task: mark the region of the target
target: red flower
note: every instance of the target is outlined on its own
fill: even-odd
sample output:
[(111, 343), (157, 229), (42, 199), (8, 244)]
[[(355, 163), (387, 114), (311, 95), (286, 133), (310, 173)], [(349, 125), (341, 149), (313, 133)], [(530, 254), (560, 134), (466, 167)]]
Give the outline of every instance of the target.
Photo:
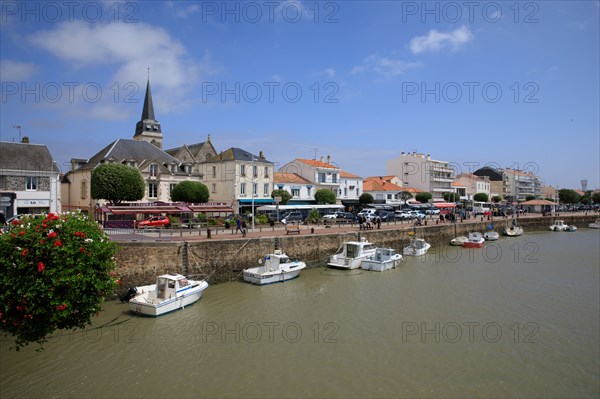
[(42, 246), (45, 242), (45, 240), (43, 239), (42, 240), (41, 238), (40, 243)]
[(17, 219), (14, 219), (11, 223), (13, 225), (17, 225), (21, 222)]
[(85, 248), (83, 247), (80, 248), (80, 253), (84, 253), (85, 252)]
[(25, 235), (25, 231), (23, 231), (25, 230), (21, 231), (20, 230), (19, 235)]
[(38, 265), (38, 272), (42, 272), (43, 271), (45, 267), (43, 263), (41, 262), (39, 262)]
[(59, 240), (58, 240), (54, 242), (53, 246), (58, 247), (62, 247), (62, 242)]
[(119, 278), (117, 281), (118, 286), (119, 285), (121, 284), (121, 280)]
[(49, 236), (47, 237), (51, 238), (55, 238), (57, 234), (53, 231), (47, 235)]
[(24, 257), (27, 256), (28, 252), (28, 249), (24, 249), (22, 252), (22, 256)]

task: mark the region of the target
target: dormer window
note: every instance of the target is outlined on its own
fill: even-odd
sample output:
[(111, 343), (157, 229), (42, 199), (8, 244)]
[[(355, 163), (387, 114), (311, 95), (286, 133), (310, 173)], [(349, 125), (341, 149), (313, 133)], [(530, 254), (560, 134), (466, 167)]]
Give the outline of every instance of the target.
[(156, 177), (158, 173), (158, 165), (154, 164), (151, 164), (150, 167), (150, 176), (152, 177)]

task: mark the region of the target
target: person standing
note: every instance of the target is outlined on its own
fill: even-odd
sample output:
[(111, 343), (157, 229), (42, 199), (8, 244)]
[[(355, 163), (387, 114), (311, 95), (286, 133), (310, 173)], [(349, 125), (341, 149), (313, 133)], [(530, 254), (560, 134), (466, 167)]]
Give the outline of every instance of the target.
[(246, 237), (247, 229), (246, 223), (243, 219), (241, 222), (241, 227), (242, 237)]
[(235, 233), (236, 235), (238, 231), (242, 231), (241, 226), (241, 220), (238, 216), (238, 218), (236, 218), (236, 229)]

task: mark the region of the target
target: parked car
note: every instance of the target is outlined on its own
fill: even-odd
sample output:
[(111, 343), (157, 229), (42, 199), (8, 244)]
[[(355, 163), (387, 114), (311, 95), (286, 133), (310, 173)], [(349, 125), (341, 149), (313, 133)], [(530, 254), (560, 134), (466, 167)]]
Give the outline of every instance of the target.
[(414, 210), (412, 211), (408, 211), (409, 216), (410, 214), (410, 219), (423, 219), (425, 218), (425, 214), (424, 214), (419, 211), (414, 211)]
[(140, 229), (151, 228), (162, 228), (160, 227), (168, 228), (171, 226), (169, 218), (165, 216), (153, 216), (141, 221), (136, 222), (136, 227)]
[(377, 210), (373, 208), (366, 208), (362, 210), (357, 214), (358, 217), (362, 217), (361, 216), (368, 220), (373, 220), (377, 213)]
[(425, 214), (430, 215), (438, 215), (440, 214), (440, 210), (436, 208), (428, 208), (425, 212)]
[(326, 221), (329, 220), (333, 220), (337, 218), (338, 214), (344, 213), (342, 212), (335, 212), (327, 214), (326, 214), (321, 217)]
[(382, 222), (386, 222), (393, 221), (400, 218), (398, 218), (396, 213), (394, 212), (381, 211), (379, 215), (381, 219)]
[(295, 222), (302, 223), (304, 220), (303, 214), (300, 212), (291, 212), (287, 214), (281, 219), (281, 223), (286, 224), (291, 222)]
[(396, 211), (395, 213), (396, 219), (400, 220), (404, 220), (411, 219), (411, 215), (406, 211)]
[(355, 215), (350, 212), (338, 212), (336, 218), (334, 219), (336, 223), (355, 223), (357, 222), (357, 218)]

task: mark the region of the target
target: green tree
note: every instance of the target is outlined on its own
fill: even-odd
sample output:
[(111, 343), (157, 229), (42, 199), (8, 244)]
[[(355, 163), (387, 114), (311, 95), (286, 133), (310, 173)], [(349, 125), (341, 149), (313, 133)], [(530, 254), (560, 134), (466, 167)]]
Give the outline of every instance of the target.
[(415, 198), (418, 202), (423, 203), (427, 203), (432, 197), (431, 193), (427, 192), (420, 192), (415, 195)]
[(175, 202), (203, 203), (207, 202), (209, 198), (209, 192), (207, 186), (199, 182), (195, 181), (188, 180), (179, 183), (175, 186), (171, 192), (171, 200)]
[(117, 204), (123, 201), (136, 201), (144, 198), (145, 184), (139, 170), (123, 164), (117, 163), (100, 164), (92, 173), (91, 180), (91, 197), (95, 199), (104, 199), (114, 204)]
[(99, 312), (105, 297), (110, 296), (120, 282), (114, 274), (115, 262), (113, 257), (117, 251), (117, 247), (94, 221), (81, 214), (50, 214), (46, 215), (26, 216), (12, 224), (5, 234), (0, 235), (0, 330), (14, 336), (16, 350), (30, 343), (43, 344), (52, 333), (59, 329), (83, 328), (91, 323), (91, 317)]
[(458, 193), (444, 193), (444, 195), (443, 197), (445, 201), (450, 202), (456, 202), (460, 200)]
[(364, 193), (359, 196), (359, 203), (363, 205), (367, 204), (371, 204), (375, 201), (374, 200), (373, 196), (369, 193)]
[(287, 191), (282, 189), (277, 189), (272, 192), (271, 196), (273, 199), (277, 196), (281, 197), (281, 200), (280, 205), (285, 205), (292, 198), (291, 194)]
[(592, 202), (591, 201), (590, 197), (586, 196), (582, 196), (580, 200), (580, 203), (584, 205), (588, 205)]
[(592, 194), (591, 199), (594, 204), (596, 204), (600, 203), (600, 191), (599, 191)]
[(569, 189), (562, 189), (558, 191), (558, 194), (560, 202), (568, 204), (572, 204), (577, 203), (580, 201), (580, 196), (576, 191)]
[(526, 197), (526, 201), (535, 200), (536, 198), (536, 196), (534, 195), (529, 195), (527, 196)]
[(488, 202), (489, 199), (488, 194), (484, 193), (477, 193), (473, 196), (473, 200), (475, 201), (482, 202)]
[(400, 194), (400, 199), (403, 201), (407, 201), (409, 199), (413, 198), (413, 196), (410, 192), (406, 191), (401, 191)]
[(318, 210), (314, 209), (312, 209), (309, 213), (307, 219), (309, 222), (313, 223), (317, 223), (321, 216)]
[(495, 203), (499, 203), (502, 199), (502, 197), (498, 195), (496, 195), (492, 197), (492, 201)]
[(334, 193), (330, 190), (326, 189), (321, 189), (317, 190), (314, 197), (318, 204), (335, 204), (336, 202), (336, 197)]

